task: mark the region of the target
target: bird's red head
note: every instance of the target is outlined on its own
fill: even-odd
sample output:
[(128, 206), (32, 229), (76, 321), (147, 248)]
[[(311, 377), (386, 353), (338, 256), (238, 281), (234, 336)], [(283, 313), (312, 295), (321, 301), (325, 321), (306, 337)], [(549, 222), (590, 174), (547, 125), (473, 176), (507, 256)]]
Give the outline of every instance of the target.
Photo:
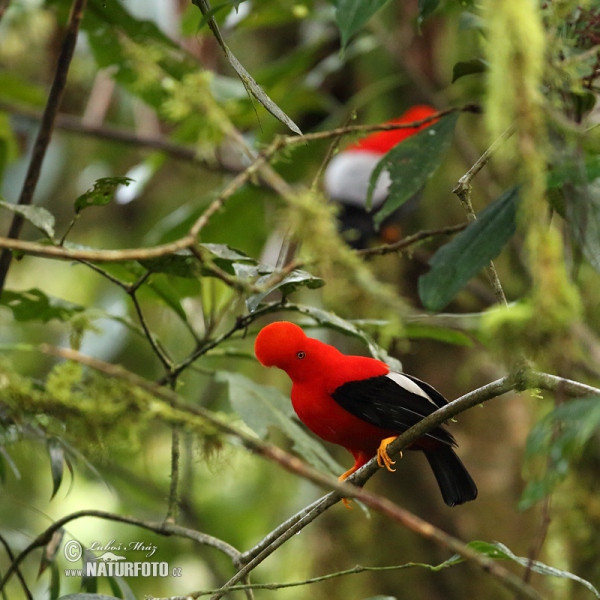
[(255, 354), (262, 365), (269, 367), (276, 367), (285, 371), (293, 382), (305, 381), (315, 377), (330, 365), (332, 361), (343, 355), (334, 347), (307, 336), (299, 326), (290, 322), (282, 321), (272, 323), (264, 327), (257, 336), (255, 342)]
[(257, 358), (262, 365), (269, 367), (275, 366), (287, 371), (288, 365), (298, 359), (298, 353), (306, 352), (305, 346), (308, 339), (303, 330), (297, 325), (290, 322), (282, 321), (272, 323), (264, 327), (257, 336), (255, 342), (255, 353)]

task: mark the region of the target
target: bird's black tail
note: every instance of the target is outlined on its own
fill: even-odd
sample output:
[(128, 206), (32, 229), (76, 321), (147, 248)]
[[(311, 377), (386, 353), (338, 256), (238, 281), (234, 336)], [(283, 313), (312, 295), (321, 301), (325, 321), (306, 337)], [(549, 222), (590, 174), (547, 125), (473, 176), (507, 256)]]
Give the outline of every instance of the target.
[(450, 507), (462, 504), (468, 501), (473, 500), (477, 497), (478, 490), (473, 480), (461, 460), (450, 446), (442, 446), (433, 450), (425, 451), (425, 455), (432, 469), (442, 494), (444, 502)]

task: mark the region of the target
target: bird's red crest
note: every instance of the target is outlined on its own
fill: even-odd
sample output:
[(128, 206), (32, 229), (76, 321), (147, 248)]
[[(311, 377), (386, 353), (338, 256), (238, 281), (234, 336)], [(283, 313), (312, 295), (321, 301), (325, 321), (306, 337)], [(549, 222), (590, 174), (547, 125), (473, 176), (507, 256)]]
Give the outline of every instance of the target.
[(275, 366), (280, 368), (284, 368), (290, 354), (295, 348), (297, 352), (302, 350), (301, 346), (307, 339), (307, 337), (302, 329), (297, 325), (293, 323), (285, 321), (271, 323), (264, 327), (257, 336), (255, 342), (255, 354), (259, 361), (265, 366)]

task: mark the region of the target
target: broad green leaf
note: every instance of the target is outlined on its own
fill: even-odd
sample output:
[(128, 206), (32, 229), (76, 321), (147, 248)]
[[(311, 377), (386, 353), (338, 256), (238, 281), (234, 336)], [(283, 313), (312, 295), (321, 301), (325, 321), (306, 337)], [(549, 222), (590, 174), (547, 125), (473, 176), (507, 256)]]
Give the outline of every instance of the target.
[(137, 261), (143, 266), (151, 272), (159, 273), (163, 273), (180, 277), (194, 279), (198, 278), (201, 272), (201, 266), (198, 260), (190, 250), (183, 250), (175, 253), (145, 260)]
[(406, 325), (405, 332), (407, 339), (428, 339), (444, 343), (467, 347), (472, 347), (474, 344), (472, 338), (460, 331), (444, 327), (422, 324)]
[(567, 476), (572, 462), (580, 456), (589, 440), (600, 430), (600, 398), (576, 399), (561, 405), (542, 418), (532, 429), (527, 439), (525, 458), (527, 470), (531, 472), (534, 462), (540, 462), (543, 466), (542, 474), (530, 480), (520, 501), (520, 508), (524, 510), (544, 498)]
[(47, 443), (47, 449), (50, 462), (53, 485), (53, 490), (51, 495), (51, 499), (54, 498), (60, 487), (63, 479), (65, 459), (64, 450), (59, 441), (55, 438), (48, 438)]
[(480, 58), (476, 58), (471, 60), (458, 62), (454, 65), (453, 70), (452, 83), (453, 83), (460, 78), (467, 75), (486, 72), (488, 68), (488, 62)]
[(440, 0), (419, 0), (419, 14), (418, 19), (420, 23), (424, 21), (430, 14), (432, 14), (439, 4)]
[(341, 36), (341, 44), (343, 50), (352, 36), (352, 35), (368, 22), (372, 16), (388, 2), (388, 0), (335, 0), (336, 12), (336, 20)]
[(132, 39), (141, 43), (148, 41), (155, 41), (175, 50), (179, 48), (153, 21), (134, 17), (121, 3), (115, 2), (106, 2), (106, 0), (89, 0), (84, 17), (84, 28), (88, 26), (85, 19), (96, 20), (110, 27), (123, 31)]
[(12, 212), (20, 215), (48, 237), (52, 239), (54, 236), (55, 217), (46, 209), (39, 206), (22, 205), (6, 202), (0, 200), (0, 207), (4, 208)]
[(417, 193), (425, 184), (440, 164), (445, 153), (449, 149), (459, 113), (455, 112), (444, 117), (415, 134), (396, 146), (385, 155), (376, 166), (371, 175), (368, 192), (367, 205), (370, 206), (375, 185), (382, 171), (388, 170), (391, 181), (388, 198), (380, 209), (375, 215), (374, 220), (377, 226), (381, 225), (384, 219), (391, 214)]
[(254, 312), (266, 296), (275, 291), (279, 291), (285, 297), (286, 297), (300, 288), (305, 287), (309, 289), (316, 289), (321, 287), (325, 284), (324, 280), (305, 271), (298, 269), (292, 271), (281, 280), (271, 285), (268, 283), (275, 277), (277, 277), (277, 269), (266, 265), (251, 265), (240, 263), (234, 263), (233, 266), (237, 277), (245, 281), (251, 282), (257, 286), (268, 286), (264, 291), (249, 296), (246, 300), (247, 307), (250, 312)]
[(438, 249), (430, 261), (431, 270), (419, 279), (418, 287), (420, 297), (425, 307), (433, 311), (438, 311), (445, 307), (472, 277), (476, 276), (487, 264), (497, 256), (515, 231), (518, 194), (518, 187), (510, 189), (484, 209), (475, 221), (448, 243)]
[(233, 248), (225, 244), (206, 243), (201, 245), (201, 247), (209, 251), (211, 260), (219, 267), (231, 274), (236, 274), (234, 266), (241, 263), (257, 264), (256, 260), (250, 257), (241, 251)]
[(585, 167), (590, 183), (564, 183), (563, 192), (569, 200), (565, 204), (565, 212), (572, 238), (581, 249), (584, 255), (596, 271), (600, 273), (600, 177), (596, 172), (597, 167), (600, 166), (600, 161), (597, 160)]
[(49, 296), (37, 288), (33, 288), (28, 290), (20, 292), (5, 290), (0, 298), (0, 305), (5, 306), (11, 310), (16, 321), (20, 322), (35, 321), (41, 321), (45, 323), (54, 319), (65, 322), (72, 318), (76, 314), (84, 311), (84, 307), (69, 302), (61, 299)]
[(123, 185), (128, 186), (132, 180), (127, 177), (108, 177), (98, 179), (94, 184), (92, 188), (77, 198), (74, 207), (76, 214), (84, 209), (93, 206), (101, 206), (110, 203), (118, 186)]
[(319, 442), (307, 434), (305, 430), (293, 420), (294, 412), (289, 399), (274, 387), (261, 385), (238, 373), (220, 372), (216, 375), (217, 381), (228, 385), (229, 399), (232, 408), (241, 418), (247, 426), (251, 429), (262, 439), (266, 438), (271, 427), (276, 427), (285, 433), (288, 438), (292, 441), (295, 452), (310, 464), (319, 470), (338, 475), (345, 470), (333, 460)]

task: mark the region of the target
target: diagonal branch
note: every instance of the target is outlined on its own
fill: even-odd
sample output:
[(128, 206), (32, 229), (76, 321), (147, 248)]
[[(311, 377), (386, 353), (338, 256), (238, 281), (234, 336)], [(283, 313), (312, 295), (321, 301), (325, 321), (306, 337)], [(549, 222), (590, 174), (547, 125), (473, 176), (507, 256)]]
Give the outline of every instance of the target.
[[(187, 404), (171, 391), (159, 387), (120, 367), (82, 355), (75, 351), (42, 345), (42, 352), (79, 362), (109, 375), (121, 378), (149, 392), (177, 411), (169, 417), (172, 422), (185, 422), (184, 414), (197, 416), (226, 433), (237, 437), (245, 447), (257, 454), (277, 463), (284, 468), (319, 485), (336, 491), (289, 529), (300, 529), (330, 505), (336, 503), (342, 497), (352, 497), (357, 499), (417, 534), (469, 560), (500, 581), (505, 587), (528, 598), (539, 600), (540, 596), (519, 578), (491, 559), (473, 550), (457, 538), (449, 535), (383, 497), (345, 482), (341, 482), (310, 467), (297, 458), (273, 445), (261, 441), (239, 430), (198, 406)], [(528, 383), (544, 380), (547, 384), (555, 387), (560, 383), (564, 383), (578, 394), (588, 393), (591, 388), (556, 378), (545, 379), (535, 372), (519, 378), (503, 378), (458, 399), (431, 415), (399, 437), (390, 449), (391, 453), (399, 451), (398, 445), (404, 447), (423, 435), (426, 431), (464, 410), (516, 387), (520, 388)], [(274, 543), (267, 547), (236, 574), (212, 600), (216, 600), (228, 591), (228, 586), (242, 581), (256, 565), (273, 551), (273, 546), (281, 543), (281, 536)], [(355, 484), (367, 479), (377, 470), (376, 461), (372, 460), (352, 478)]]

